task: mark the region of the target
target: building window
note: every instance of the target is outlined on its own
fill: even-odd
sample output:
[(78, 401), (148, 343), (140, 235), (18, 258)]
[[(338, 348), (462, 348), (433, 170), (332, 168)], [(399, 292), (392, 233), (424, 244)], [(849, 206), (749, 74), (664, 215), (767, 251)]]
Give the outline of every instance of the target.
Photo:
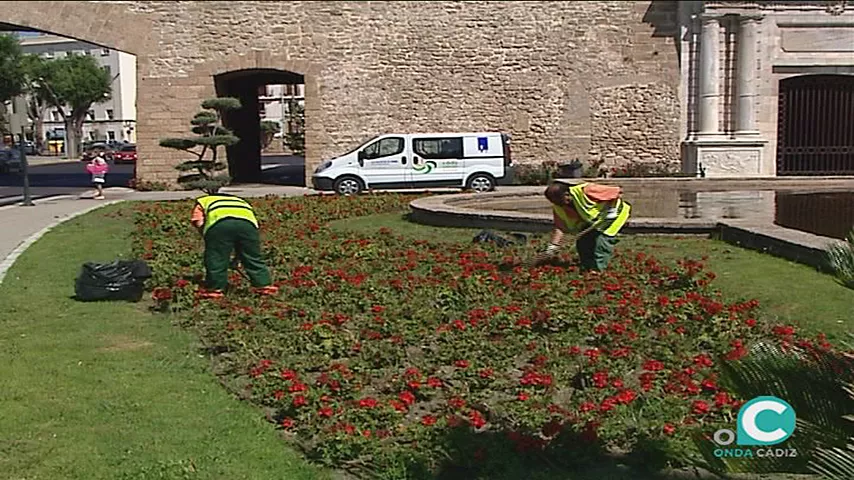
[(51, 112), (51, 118), (53, 122), (58, 122), (62, 121), (62, 117), (59, 111), (55, 110), (54, 110), (52, 111)]
[(452, 138), (429, 138), (413, 139), (413, 149), (416, 154), (426, 159), (458, 159), (462, 157), (462, 140), (459, 136)]
[(116, 140), (116, 136), (114, 131), (110, 130), (108, 130), (107, 133), (107, 137), (108, 141), (114, 141)]
[(95, 114), (94, 110), (89, 110), (87, 113), (87, 115), (86, 120), (90, 121), (94, 121), (95, 119)]
[(106, 109), (106, 113), (108, 121), (109, 120), (114, 120), (114, 110), (112, 109)]
[(110, 52), (110, 50), (106, 48), (103, 48), (101, 51), (101, 56), (109, 56)]
[(259, 114), (262, 118), (266, 116), (266, 102), (259, 102)]
[(94, 141), (96, 140), (96, 136), (94, 131), (90, 131), (88, 136), (90, 141)]

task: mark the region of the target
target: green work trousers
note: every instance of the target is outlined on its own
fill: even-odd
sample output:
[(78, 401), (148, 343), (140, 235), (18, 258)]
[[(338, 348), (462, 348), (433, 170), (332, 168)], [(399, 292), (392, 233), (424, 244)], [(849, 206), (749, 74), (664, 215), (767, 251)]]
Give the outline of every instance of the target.
[(226, 218), (219, 221), (209, 228), (204, 237), (205, 243), (205, 251), (204, 260), (206, 272), (206, 285), (208, 289), (217, 290), (223, 290), (228, 284), (228, 269), (230, 265), (232, 251), (236, 252), (237, 256), (254, 287), (263, 287), (271, 284), (270, 274), (261, 257), (261, 248), (258, 230), (252, 223), (246, 220), (234, 218)]
[(593, 270), (602, 271), (606, 269), (613, 254), (614, 248), (619, 241), (616, 237), (609, 237), (596, 230), (592, 230), (579, 238), (576, 243), (576, 248), (578, 252), (582, 270)]

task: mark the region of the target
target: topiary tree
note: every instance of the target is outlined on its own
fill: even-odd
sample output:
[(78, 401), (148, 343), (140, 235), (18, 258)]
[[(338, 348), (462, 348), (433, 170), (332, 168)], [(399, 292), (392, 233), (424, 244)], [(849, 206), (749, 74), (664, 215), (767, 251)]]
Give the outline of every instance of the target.
[(268, 148), (272, 142), (275, 134), (281, 130), (279, 123), (272, 121), (266, 120), (262, 120), (260, 123), (261, 139), (262, 149)]
[[(191, 138), (167, 138), (160, 141), (162, 147), (174, 149), (193, 154), (196, 158), (177, 165), (176, 169), (185, 173), (178, 178), (178, 183), (187, 190), (199, 189), (209, 194), (215, 194), (224, 186), (229, 184), (231, 179), (228, 173), (216, 173), (227, 169), (227, 164), (218, 160), (219, 147), (226, 147), (231, 146), (239, 142), (239, 138), (222, 124), (223, 114), (228, 111), (239, 109), (242, 103), (236, 98), (224, 97), (205, 100), (201, 105), (204, 110), (196, 114), (191, 121), (192, 127), (191, 131), (198, 136)], [(211, 152), (210, 158), (206, 159), (207, 152)]]
[(304, 107), (296, 101), (291, 100), (289, 103), (289, 119), (290, 127), (288, 131), (285, 135), (284, 142), (287, 147), (297, 156), (305, 156), (305, 124)]

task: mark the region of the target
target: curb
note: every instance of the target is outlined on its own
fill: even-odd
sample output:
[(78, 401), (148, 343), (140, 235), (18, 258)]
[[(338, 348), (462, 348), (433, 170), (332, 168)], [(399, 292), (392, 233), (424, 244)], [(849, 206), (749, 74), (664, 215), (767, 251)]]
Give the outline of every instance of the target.
[(56, 219), (50, 224), (41, 230), (33, 234), (20, 244), (0, 262), (0, 285), (1, 285), (7, 273), (21, 254), (34, 243), (44, 235), (57, 226), (76, 217), (107, 206), (125, 201), (126, 200), (113, 200), (93, 206), (67, 215)]

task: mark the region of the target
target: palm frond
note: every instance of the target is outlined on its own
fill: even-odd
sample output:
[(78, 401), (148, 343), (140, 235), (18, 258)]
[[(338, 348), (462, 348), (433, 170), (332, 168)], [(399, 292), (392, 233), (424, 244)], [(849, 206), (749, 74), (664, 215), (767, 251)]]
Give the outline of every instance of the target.
[(829, 263), (839, 282), (849, 288), (854, 289), (854, 228), (852, 228), (844, 243), (837, 243), (829, 247), (826, 252)]

